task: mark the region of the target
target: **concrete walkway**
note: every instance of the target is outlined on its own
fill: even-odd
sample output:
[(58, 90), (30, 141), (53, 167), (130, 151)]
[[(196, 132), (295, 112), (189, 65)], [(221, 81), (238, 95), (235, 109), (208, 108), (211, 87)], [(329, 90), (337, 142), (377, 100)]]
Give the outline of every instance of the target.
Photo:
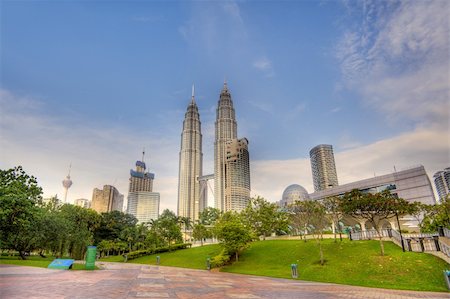
[(0, 265), (0, 298), (10, 299), (21, 298), (33, 299), (44, 298), (159, 298), (307, 298), (313, 299), (332, 298), (394, 298), (398, 299), (409, 298), (450, 298), (450, 293), (418, 292), (380, 289), (300, 281), (234, 274), (168, 267), (117, 263), (101, 263), (104, 270), (90, 271), (69, 271), (7, 265)]

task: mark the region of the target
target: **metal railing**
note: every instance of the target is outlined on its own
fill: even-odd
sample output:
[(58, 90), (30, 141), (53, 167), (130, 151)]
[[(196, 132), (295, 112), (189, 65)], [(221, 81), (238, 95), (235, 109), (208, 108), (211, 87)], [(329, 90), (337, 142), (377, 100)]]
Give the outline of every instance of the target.
[(443, 228), (444, 236), (450, 238), (450, 230), (446, 228)]
[(351, 240), (367, 240), (378, 239), (381, 234), (381, 238), (389, 238), (398, 246), (402, 247), (402, 239), (403, 241), (403, 248), (408, 251), (420, 252), (431, 251), (435, 251), (446, 250), (445, 255), (450, 254), (450, 246), (446, 245), (442, 246), (437, 233), (424, 233), (404, 234), (400, 235), (399, 231), (392, 229), (382, 229), (379, 234), (375, 229), (365, 230), (367, 231), (350, 232), (349, 236)]
[(439, 241), (439, 244), (441, 252), (446, 255), (446, 256), (450, 258), (450, 246), (441, 241)]

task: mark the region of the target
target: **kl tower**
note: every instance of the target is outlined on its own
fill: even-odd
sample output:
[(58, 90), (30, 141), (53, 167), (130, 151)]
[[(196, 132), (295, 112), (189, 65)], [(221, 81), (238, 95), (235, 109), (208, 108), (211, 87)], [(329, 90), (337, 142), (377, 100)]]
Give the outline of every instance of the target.
[(62, 182), (64, 189), (64, 203), (67, 203), (67, 196), (68, 190), (71, 186), (72, 184), (72, 180), (70, 179), (71, 163), (69, 167), (69, 172), (65, 179)]

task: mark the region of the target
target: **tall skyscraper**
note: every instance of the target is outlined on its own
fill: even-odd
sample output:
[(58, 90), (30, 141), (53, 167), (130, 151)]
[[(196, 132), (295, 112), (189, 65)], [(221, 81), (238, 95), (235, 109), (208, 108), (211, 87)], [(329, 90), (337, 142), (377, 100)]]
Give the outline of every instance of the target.
[(92, 201), (91, 204), (91, 208), (99, 213), (110, 212), (115, 210), (118, 211), (123, 211), (123, 201), (124, 197), (114, 186), (108, 185), (104, 185), (103, 190), (95, 188), (93, 191)]
[(338, 186), (338, 181), (333, 151), (332, 145), (321, 144), (317, 146), (310, 150), (310, 157), (312, 172), (314, 186), (315, 192), (319, 191), (337, 186)]
[[(240, 197), (239, 206), (233, 206), (233, 199), (240, 196), (235, 192), (247, 183), (239, 181), (242, 179), (250, 182), (250, 178), (249, 173), (236, 173), (246, 167), (240, 167), (245, 164), (245, 158), (240, 158), (235, 161), (231, 159), (227, 163), (227, 145), (232, 146), (227, 142), (237, 139), (237, 126), (233, 104), (229, 90), (226, 81), (221, 92), (216, 112), (214, 154), (214, 187), (215, 207), (222, 211), (235, 210), (240, 210), (242, 204), (250, 199), (250, 195), (245, 199)], [(239, 151), (246, 151), (248, 156), (248, 142), (240, 143), (236, 141), (234, 144), (240, 144)], [(226, 167), (232, 167), (233, 176), (228, 177), (230, 173)], [(226, 194), (230, 200), (228, 206), (226, 203)], [(248, 182), (248, 194), (250, 193), (250, 184)]]
[(153, 191), (153, 182), (155, 175), (152, 173), (146, 172), (146, 165), (143, 160), (144, 160), (145, 151), (143, 154), (142, 161), (136, 161), (136, 170), (130, 170), (130, 178), (127, 209), (127, 213), (133, 215), (138, 219), (138, 223), (148, 222), (152, 219), (157, 219), (159, 215), (160, 194)]
[(181, 136), (181, 146), (179, 156), (179, 170), (178, 193), (178, 203), (177, 210), (178, 216), (184, 217), (188, 217), (193, 221), (199, 219), (199, 213), (207, 204), (200, 202), (200, 187), (198, 179), (202, 174), (202, 164), (203, 162), (201, 124), (198, 108), (195, 102), (194, 93), (194, 88), (193, 86), (191, 101), (187, 108), (183, 124), (183, 128)]
[(249, 162), (248, 141), (245, 137), (241, 139), (233, 139), (226, 142), (226, 163), (225, 167), (226, 171), (225, 205), (225, 211), (241, 211), (247, 206), (250, 196), (250, 167)]
[(443, 200), (442, 199), (447, 197), (447, 196), (450, 192), (450, 166), (442, 171), (440, 171), (436, 172), (433, 177), (434, 179), (435, 186), (438, 193), (439, 200)]

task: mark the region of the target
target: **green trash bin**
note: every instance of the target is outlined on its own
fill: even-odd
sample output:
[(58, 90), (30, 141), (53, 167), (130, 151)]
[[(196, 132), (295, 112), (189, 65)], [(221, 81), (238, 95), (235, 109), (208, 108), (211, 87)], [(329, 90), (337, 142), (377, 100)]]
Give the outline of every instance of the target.
[(88, 270), (93, 270), (95, 269), (96, 251), (96, 246), (88, 246), (87, 249), (86, 256), (85, 269)]

